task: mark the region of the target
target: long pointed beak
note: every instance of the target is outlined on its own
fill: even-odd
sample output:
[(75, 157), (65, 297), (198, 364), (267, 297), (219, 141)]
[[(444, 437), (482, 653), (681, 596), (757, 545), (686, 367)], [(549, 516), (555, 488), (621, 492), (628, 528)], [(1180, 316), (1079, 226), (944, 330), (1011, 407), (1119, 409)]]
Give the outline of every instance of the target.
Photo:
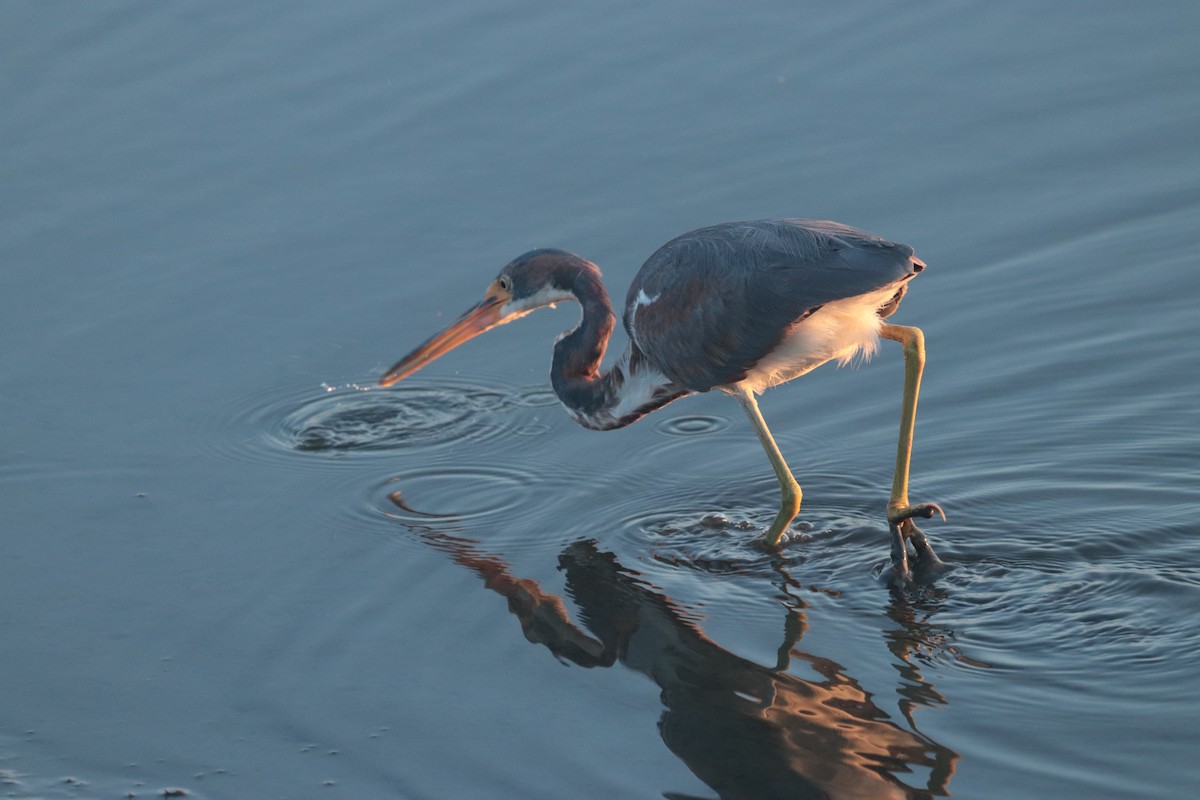
[(380, 379), (379, 384), (385, 387), (390, 386), (412, 374), (456, 347), (502, 323), (501, 311), (505, 298), (489, 293), (483, 300), (468, 310), (449, 326), (423, 343), (397, 363)]

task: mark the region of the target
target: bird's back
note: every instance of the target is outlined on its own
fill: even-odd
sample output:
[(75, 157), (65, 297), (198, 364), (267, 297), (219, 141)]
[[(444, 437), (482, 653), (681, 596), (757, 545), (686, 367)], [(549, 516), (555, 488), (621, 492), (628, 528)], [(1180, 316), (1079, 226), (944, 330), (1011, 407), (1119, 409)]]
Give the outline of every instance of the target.
[[(623, 319), (633, 344), (665, 375), (679, 385), (696, 392), (739, 381), (783, 340), (794, 324), (831, 302), (879, 292), (894, 285), (901, 295), (904, 283), (924, 267), (910, 248), (832, 221), (780, 219), (727, 223), (693, 231), (664, 244), (647, 260), (630, 286)], [(893, 312), (898, 298), (882, 314)]]

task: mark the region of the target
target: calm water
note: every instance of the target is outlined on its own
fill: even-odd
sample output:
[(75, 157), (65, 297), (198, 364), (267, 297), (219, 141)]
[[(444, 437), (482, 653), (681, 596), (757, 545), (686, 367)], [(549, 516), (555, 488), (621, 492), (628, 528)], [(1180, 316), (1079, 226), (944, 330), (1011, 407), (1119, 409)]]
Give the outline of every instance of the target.
[[(1200, 13), (1194, 3), (816, 4), (597, 4), (473, 3), (244, 5), (7, 2), (0, 10), (0, 224), (0, 779), (5, 797), (120, 797), (178, 787), (199, 798), (770, 798), (775, 797), (1186, 798), (1200, 790), (1200, 539), (1200, 321), (1195, 247), (1200, 211)], [(762, 216), (827, 216), (912, 244), (927, 263), (895, 320), (925, 328), (929, 350), (913, 466), (913, 500), (941, 502), (950, 519), (925, 526), (955, 571), (930, 590), (896, 596), (876, 579), (888, 553), (884, 519), (903, 369), (894, 345), (860, 368), (828, 368), (764, 396), (762, 407), (806, 492), (796, 542), (772, 559), (750, 544), (772, 517), (778, 488), (740, 408), (724, 396), (693, 397), (619, 432), (596, 434), (574, 426), (547, 391), (551, 340), (578, 312), (561, 306), (478, 340), (389, 392), (367, 388), (398, 357), (477, 298), (500, 265), (531, 246), (564, 246), (600, 263), (617, 297), (656, 245), (701, 224)]]

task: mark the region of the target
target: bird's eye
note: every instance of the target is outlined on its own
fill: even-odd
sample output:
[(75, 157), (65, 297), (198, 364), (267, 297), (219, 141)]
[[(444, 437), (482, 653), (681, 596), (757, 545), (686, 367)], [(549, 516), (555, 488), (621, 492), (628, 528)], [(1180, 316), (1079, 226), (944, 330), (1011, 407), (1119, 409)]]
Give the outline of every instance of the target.
[(497, 279), (497, 284), (500, 289), (507, 292), (512, 290), (512, 281), (510, 277), (504, 274)]

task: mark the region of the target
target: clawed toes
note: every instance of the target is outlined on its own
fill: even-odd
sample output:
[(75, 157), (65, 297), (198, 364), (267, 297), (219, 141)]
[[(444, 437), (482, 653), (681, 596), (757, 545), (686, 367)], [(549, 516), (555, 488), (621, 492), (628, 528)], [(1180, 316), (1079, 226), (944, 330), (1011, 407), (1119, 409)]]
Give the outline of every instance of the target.
[(923, 503), (889, 510), (888, 519), (891, 525), (897, 525), (904, 521), (918, 517), (930, 520), (935, 514), (939, 514), (944, 522), (947, 518), (942, 508), (936, 503)]
[(932, 582), (936, 577), (953, 568), (938, 557), (924, 534), (913, 520), (917, 518), (930, 519), (937, 513), (945, 521), (945, 513), (937, 503), (924, 503), (918, 505), (888, 508), (888, 520), (892, 537), (890, 583), (897, 587)]

